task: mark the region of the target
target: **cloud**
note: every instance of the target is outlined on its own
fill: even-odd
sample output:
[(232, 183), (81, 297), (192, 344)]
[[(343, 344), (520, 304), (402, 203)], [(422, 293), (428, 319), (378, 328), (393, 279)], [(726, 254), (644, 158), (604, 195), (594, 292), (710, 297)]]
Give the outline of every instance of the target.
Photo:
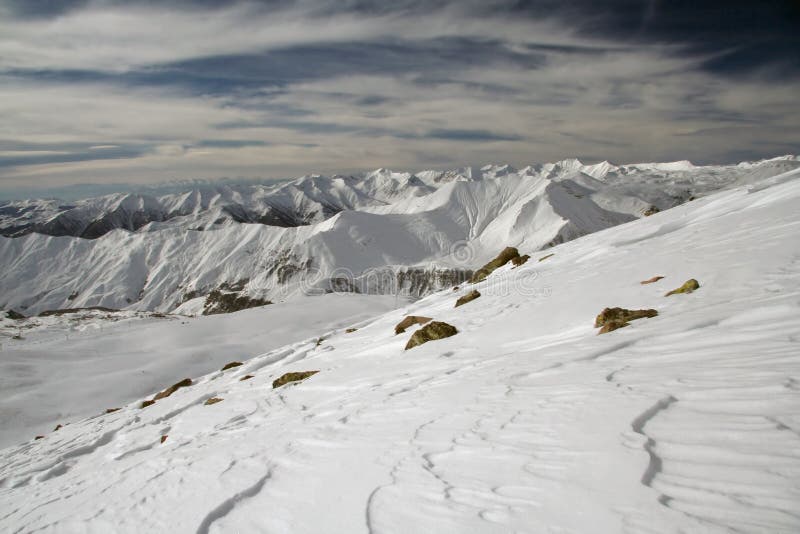
[(415, 1), (233, 1), (127, 2), (104, 0), (62, 2), (0, 1), (0, 189), (33, 182), (53, 185), (96, 181), (156, 183), (162, 180), (228, 177), (257, 178), (354, 171), (387, 166), (410, 169), (470, 165), (499, 161), (519, 165), (568, 157), (601, 157), (619, 162), (676, 159), (723, 162), (740, 154), (768, 156), (786, 152), (786, 140), (800, 136), (797, 39), (787, 5), (777, 1), (759, 11), (744, 2), (650, 2), (569, 0)]

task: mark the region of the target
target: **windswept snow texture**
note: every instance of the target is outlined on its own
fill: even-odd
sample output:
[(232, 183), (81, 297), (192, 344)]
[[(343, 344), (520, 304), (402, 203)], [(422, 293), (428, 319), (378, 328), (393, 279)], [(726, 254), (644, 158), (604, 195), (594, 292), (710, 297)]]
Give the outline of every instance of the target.
[[(304, 341), (271, 351), (225, 373), (212, 373), (145, 410), (132, 403), (118, 412), (75, 422), (45, 437), (0, 452), (0, 530), (11, 532), (133, 532), (214, 533), (228, 532), (357, 533), (442, 532), (679, 533), (791, 533), (800, 531), (800, 215), (800, 171), (699, 199), (669, 211), (556, 246), (548, 261), (503, 267), (475, 287), (483, 294), (478, 301), (454, 309), (454, 300), (473, 287), (440, 292), (370, 321), (354, 332), (336, 331), (320, 342)], [(395, 336), (393, 326), (408, 314), (427, 316), (457, 326), (458, 335), (403, 351), (411, 331)], [(593, 317), (606, 306), (658, 309), (659, 317), (635, 321), (626, 328), (598, 336)], [(320, 371), (296, 385), (272, 389), (272, 380), (288, 371)], [(663, 296), (689, 278), (700, 280), (701, 288), (688, 295)], [(656, 284), (638, 283), (655, 275), (666, 276)], [(212, 396), (225, 399), (211, 407), (202, 403)]]
[(754, 181), (800, 167), (797, 157), (786, 157), (732, 166), (696, 167), (687, 162), (614, 166), (608, 163), (584, 166), (578, 159), (514, 169), (506, 165), (441, 172), (399, 173), (381, 169), (356, 177), (309, 176), (278, 186), (244, 186), (212, 188), (154, 198), (128, 194), (89, 199), (64, 208), (55, 201), (26, 201), (0, 205), (0, 229), (7, 237), (0, 237), (0, 308), (11, 308), (29, 315), (50, 309), (95, 306), (134, 310), (173, 311), (193, 297), (203, 296), (224, 285), (241, 284), (245, 295), (276, 301), (338, 289), (383, 294), (403, 292), (415, 297), (453, 285), (465, 277), (465, 271), (490, 259), (502, 244), (532, 251), (546, 248), (638, 218), (650, 209), (663, 210), (712, 191)]

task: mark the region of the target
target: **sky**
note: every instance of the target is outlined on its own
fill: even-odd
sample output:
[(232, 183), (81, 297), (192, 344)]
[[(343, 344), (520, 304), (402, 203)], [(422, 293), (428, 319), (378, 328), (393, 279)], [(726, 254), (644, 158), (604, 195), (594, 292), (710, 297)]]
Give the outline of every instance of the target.
[(80, 185), (86, 192), (196, 180), (285, 178), (314, 173), (351, 173), (383, 167), (401, 170), (439, 169), (491, 163), (527, 164), (576, 157), (586, 162), (608, 160), (616, 163), (685, 160), (701, 163), (726, 163), (800, 153), (800, 2), (793, 0), (734, 1), (696, 0), (298, 0), (229, 1), (221, 0), (0, 0), (0, 193), (53, 192)]

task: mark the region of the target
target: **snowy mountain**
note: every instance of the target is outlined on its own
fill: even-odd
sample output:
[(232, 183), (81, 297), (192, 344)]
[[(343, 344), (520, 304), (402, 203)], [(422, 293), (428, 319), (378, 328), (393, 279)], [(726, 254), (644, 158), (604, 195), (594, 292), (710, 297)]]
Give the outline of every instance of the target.
[(224, 293), (273, 303), (302, 295), (344, 290), (418, 297), (468, 278), (474, 266), (492, 256), (500, 244), (540, 250), (674, 206), (716, 190), (753, 181), (799, 167), (797, 157), (786, 157), (731, 166), (696, 167), (687, 162), (614, 166), (606, 162), (589, 166), (574, 160), (515, 169), (507, 165), (442, 172), (399, 173), (382, 169), (356, 177), (308, 176), (277, 186), (226, 186), (164, 196), (112, 195), (61, 206), (56, 201), (29, 201), (4, 204), (0, 225), (9, 237), (0, 237), (0, 307), (30, 315), (54, 309), (100, 306), (117, 309), (198, 312), (208, 308), (207, 295)]
[[(161, 386), (113, 411), (70, 422), (40, 438), (18, 435), (19, 445), (0, 451), (0, 530), (12, 532), (293, 532), (415, 532), (786, 533), (799, 531), (800, 473), (800, 239), (800, 169), (769, 177), (755, 164), (736, 176), (705, 174), (732, 187), (668, 210), (556, 245), (519, 266), (503, 265), (481, 282), (443, 290), (389, 312), (336, 327), (243, 361), (242, 366), (199, 376), (175, 369), (161, 377)], [(622, 210), (611, 210), (626, 174), (599, 167), (595, 173), (527, 181), (518, 170), (493, 178), (450, 182), (419, 198), (340, 214), (314, 226), (290, 230), (341, 259), (360, 251), (341, 242), (344, 235), (356, 244), (384, 220), (395, 223), (369, 234), (396, 241), (406, 255), (436, 244), (431, 228), (469, 230), (468, 238), (495, 253), (515, 237), (523, 240), (519, 252), (531, 254), (567, 224), (582, 225)], [(116, 233), (117, 245), (105, 237), (92, 241), (31, 235), (5, 241), (4, 247), (41, 242), (51, 261), (80, 247), (126, 247), (144, 235)], [(598, 336), (594, 318), (606, 307), (655, 310), (657, 315)], [(428, 328), (415, 324), (399, 335), (394, 327), (410, 314), (454, 327), (456, 334), (405, 350), (409, 340)], [(102, 332), (88, 330), (79, 342), (84, 354), (109, 346)], [(232, 315), (200, 318), (209, 344)], [(32, 377), (24, 366), (10, 364), (3, 374), (24, 383)], [(262, 225), (239, 230), (249, 247), (261, 241)], [(694, 292), (664, 296), (691, 278), (700, 283)], [(185, 377), (192, 381), (166, 397), (155, 393)], [(687, 164), (641, 172), (694, 173)], [(150, 321), (127, 326), (153, 337)], [(290, 371), (305, 379), (273, 387)], [(456, 299), (479, 291), (478, 299), (456, 307)], [(128, 376), (105, 375), (107, 390)], [(18, 342), (35, 350), (36, 336)], [(223, 230), (186, 236), (230, 235)], [(666, 184), (679, 190), (686, 184), (675, 179)], [(611, 184), (595, 191), (592, 180)], [(155, 250), (144, 247), (140, 262)], [(100, 249), (86, 248), (99, 261)]]

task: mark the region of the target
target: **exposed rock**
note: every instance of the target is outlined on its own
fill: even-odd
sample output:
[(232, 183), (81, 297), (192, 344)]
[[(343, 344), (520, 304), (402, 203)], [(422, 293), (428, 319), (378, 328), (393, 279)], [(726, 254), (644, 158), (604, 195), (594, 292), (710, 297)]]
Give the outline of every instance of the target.
[(63, 428), (63, 425), (59, 424), (57, 424), (57, 425), (54, 429), (53, 431), (57, 431), (62, 428)]
[(358, 330), (358, 328), (347, 328), (345, 331), (345, 333), (352, 333)]
[(13, 320), (19, 320), (24, 319), (27, 317), (26, 316), (11, 309), (6, 312), (6, 317)]
[(691, 293), (700, 287), (699, 283), (694, 279), (688, 279), (683, 285), (676, 289), (672, 290), (665, 294), (665, 296), (669, 296), (674, 294), (678, 294)]
[(272, 304), (268, 299), (254, 298), (234, 292), (227, 293), (220, 290), (213, 290), (207, 295), (202, 315), (208, 315), (230, 313), (246, 309)]
[(617, 320), (611, 320), (606, 322), (603, 326), (598, 333), (598, 335), (610, 332), (617, 329), (629, 326), (628, 322)]
[(153, 400), (144, 400), (141, 404), (140, 408), (144, 409), (145, 408), (154, 404), (155, 404), (155, 401)]
[(540, 260), (537, 261), (541, 262), (548, 259), (549, 258), (555, 255), (555, 253), (550, 253), (552, 254), (549, 254), (538, 259)]
[(240, 377), (240, 381), (243, 381), (248, 380), (254, 377), (254, 375), (252, 375), (248, 374), (241, 378)]
[(408, 328), (416, 324), (422, 325), (432, 320), (433, 319), (429, 317), (419, 316), (406, 316), (402, 321), (395, 326), (395, 334), (397, 335), (405, 332), (407, 328)]
[(640, 282), (640, 284), (644, 285), (654, 283), (664, 278), (663, 276), (655, 276), (651, 278)]
[(181, 388), (191, 386), (193, 383), (190, 378), (186, 378), (160, 392), (153, 397), (153, 401), (159, 400), (168, 397), (176, 391)]
[(481, 296), (480, 292), (476, 290), (473, 290), (468, 293), (460, 297), (456, 302), (455, 307), (458, 307), (469, 302), (473, 301)]
[(653, 205), (650, 206), (650, 207), (642, 211), (643, 215), (646, 217), (653, 215), (660, 212), (661, 210), (657, 207)]
[(243, 365), (242, 362), (235, 361), (231, 361), (222, 367), (221, 371), (225, 371), (229, 369), (237, 367)]
[(506, 247), (498, 256), (475, 272), (470, 281), (472, 283), (476, 283), (482, 281), (494, 271), (507, 263), (520, 256), (518, 250), (514, 247)]
[(314, 371), (296, 372), (290, 372), (283, 375), (277, 379), (272, 382), (273, 388), (278, 388), (284, 385), (294, 382), (302, 381), (319, 372), (318, 369)]
[(60, 316), (66, 314), (77, 313), (82, 311), (86, 311), (93, 310), (107, 312), (116, 312), (120, 310), (101, 306), (88, 306), (90, 307), (76, 308), (70, 308), (49, 310), (43, 311), (37, 315), (40, 317), (53, 316)]
[(207, 405), (212, 405), (220, 402), (224, 399), (216, 397), (212, 397), (208, 399), (207, 399), (204, 404)]
[(520, 266), (524, 264), (530, 259), (530, 255), (525, 255), (516, 257), (511, 260), (513, 265), (516, 267)]
[(599, 328), (612, 321), (616, 321), (626, 323), (630, 321), (642, 318), (649, 318), (657, 316), (658, 314), (657, 310), (651, 309), (633, 310), (616, 307), (614, 308), (606, 308), (596, 317), (595, 328)]
[(456, 335), (458, 331), (454, 326), (440, 321), (433, 321), (415, 332), (411, 337), (406, 346), (405, 351), (429, 341), (441, 339)]
[(323, 337), (321, 337), (316, 340), (315, 345), (317, 347), (321, 345), (324, 342), (325, 338)]
[(453, 290), (454, 292), (460, 290), (460, 286), (455, 286), (452, 288), (452, 292)]
[(33, 439), (38, 440), (42, 439), (46, 436), (42, 435), (38, 435)]
[(106, 414), (110, 414), (120, 410), (120, 408), (107, 408), (105, 412)]
[(162, 444), (167, 440), (168, 436), (169, 435), (162, 435), (160, 439), (160, 443), (162, 443)]

